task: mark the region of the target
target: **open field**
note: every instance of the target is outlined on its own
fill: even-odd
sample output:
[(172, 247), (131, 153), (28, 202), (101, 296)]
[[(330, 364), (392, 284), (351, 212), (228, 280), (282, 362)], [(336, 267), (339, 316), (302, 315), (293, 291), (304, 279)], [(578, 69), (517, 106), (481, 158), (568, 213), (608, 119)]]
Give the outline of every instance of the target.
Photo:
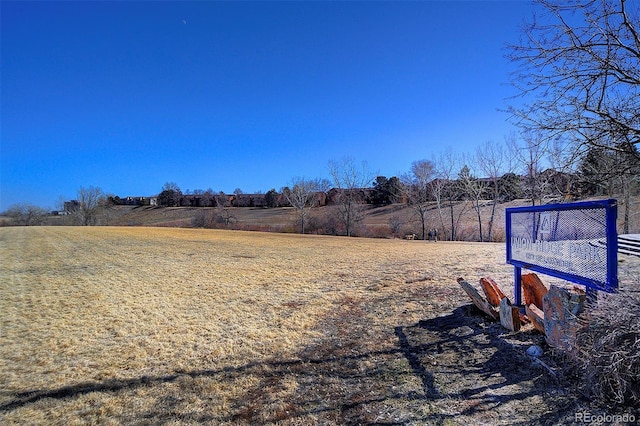
[[(533, 333), (504, 337), (504, 330), (479, 316), (455, 281), (460, 275), (475, 284), (479, 277), (489, 275), (508, 289), (513, 269), (504, 263), (504, 244), (448, 243), (165, 228), (73, 227), (0, 227), (0, 424), (143, 424), (178, 423), (247, 424), (278, 422), (285, 424), (546, 424), (572, 421), (575, 410), (589, 406), (523, 353), (528, 344), (541, 340)], [(620, 270), (622, 285), (638, 285), (639, 259), (625, 257)]]

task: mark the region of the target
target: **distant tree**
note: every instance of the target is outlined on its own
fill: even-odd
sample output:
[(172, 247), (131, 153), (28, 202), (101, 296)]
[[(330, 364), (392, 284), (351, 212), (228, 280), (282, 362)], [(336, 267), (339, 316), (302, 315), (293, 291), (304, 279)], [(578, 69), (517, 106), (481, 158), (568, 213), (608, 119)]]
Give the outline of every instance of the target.
[(214, 201), (215, 196), (214, 191), (210, 188), (209, 188), (201, 194), (201, 202), (203, 207), (209, 207), (214, 206), (215, 202)]
[(213, 210), (209, 209), (202, 209), (197, 211), (192, 220), (192, 226), (198, 228), (215, 228), (216, 218)]
[(101, 188), (90, 186), (88, 187), (81, 187), (77, 192), (77, 200), (78, 204), (74, 213), (82, 225), (87, 226), (92, 225), (96, 225), (100, 214), (105, 210), (107, 206), (106, 202), (107, 198)]
[(175, 182), (166, 182), (163, 187), (162, 190), (158, 196), (158, 205), (165, 207), (172, 207), (179, 206), (181, 197), (182, 197), (182, 192), (179, 187)]
[(488, 224), (487, 237), (487, 241), (492, 241), (494, 224), (497, 206), (500, 202), (502, 189), (501, 184), (501, 176), (505, 173), (513, 170), (513, 162), (509, 160), (511, 158), (507, 153), (504, 145), (497, 144), (490, 141), (488, 141), (476, 149), (476, 159), (477, 165), (483, 176), (488, 179), (487, 193), (492, 201)]
[(332, 178), (336, 191), (335, 203), (339, 221), (344, 226), (347, 237), (352, 235), (356, 227), (364, 218), (364, 198), (362, 189), (367, 187), (372, 180), (371, 175), (366, 162), (362, 162), (359, 166), (352, 157), (344, 157), (341, 161), (329, 161), (329, 172)]
[[(636, 155), (625, 152), (605, 150), (601, 147), (591, 147), (582, 160), (578, 168), (578, 187), (582, 196), (600, 196), (605, 195), (611, 197), (618, 195), (622, 196), (620, 205), (622, 209), (623, 223), (623, 233), (629, 233), (631, 197), (640, 191), (640, 161), (636, 160)], [(628, 147), (630, 151), (636, 148)]]
[(377, 176), (375, 181), (373, 183), (373, 188), (371, 202), (376, 205), (385, 205), (399, 202), (402, 198), (403, 189), (402, 184), (399, 178), (394, 176), (388, 179), (384, 176)]
[(274, 189), (276, 188), (271, 188), (265, 195), (265, 204), (267, 208), (273, 208), (278, 207), (278, 192)]
[(322, 182), (319, 178), (313, 180), (302, 177), (297, 177), (292, 180), (290, 186), (282, 188), (282, 193), (292, 207), (294, 207), (298, 213), (301, 228), (300, 233), (305, 234), (305, 225), (309, 209), (313, 206), (318, 193), (322, 190)]
[(394, 236), (397, 236), (400, 232), (401, 228), (404, 223), (402, 219), (399, 215), (392, 215), (388, 220), (388, 224), (391, 231)]
[(216, 212), (216, 221), (221, 224), (225, 225), (225, 228), (229, 228), (231, 224), (237, 221), (235, 216), (232, 211), (232, 205), (230, 196), (221, 191), (215, 196)]
[(9, 207), (5, 214), (13, 220), (14, 224), (22, 226), (28, 226), (41, 225), (48, 212), (47, 210), (32, 204), (26, 203), (19, 203)]
[(466, 200), (470, 202), (474, 211), (475, 211), (478, 224), (479, 238), (480, 242), (484, 242), (483, 229), (482, 224), (481, 203), (487, 191), (487, 186), (485, 182), (473, 175), (470, 168), (465, 164), (458, 175), (458, 183), (462, 193)]
[(513, 134), (507, 141), (508, 147), (512, 156), (520, 165), (523, 176), (523, 186), (524, 196), (530, 200), (532, 205), (542, 204), (544, 198), (547, 193), (547, 183), (544, 178), (543, 171), (544, 160), (547, 153), (547, 146), (544, 142), (539, 133), (525, 132), (520, 143)]
[(506, 202), (514, 200), (522, 197), (523, 195), (521, 188), (522, 188), (521, 180), (520, 176), (512, 172), (507, 172), (499, 178), (498, 188), (499, 186), (499, 198), (502, 202)]
[[(430, 185), (431, 190), (437, 205), (443, 231), (448, 234), (448, 239), (454, 241), (457, 237), (457, 228), (462, 216), (465, 211), (465, 204), (459, 205), (457, 211), (455, 207), (462, 198), (462, 194), (459, 186), (457, 180), (456, 172), (460, 166), (460, 156), (450, 148), (442, 152), (435, 163), (435, 178)], [(445, 225), (445, 217), (444, 210), (448, 210), (447, 219), (449, 226)]]
[(398, 203), (403, 202), (403, 194), (404, 190), (403, 185), (400, 179), (396, 176), (392, 176), (387, 183), (386, 190), (388, 194), (389, 200), (392, 203)]
[(242, 194), (244, 194), (243, 190), (240, 188), (235, 188), (233, 192), (234, 195), (233, 200), (233, 206), (238, 207), (240, 206), (240, 199)]
[(111, 195), (107, 197), (107, 200), (110, 205), (122, 205), (123, 203), (122, 199), (119, 196), (115, 195)]
[(427, 213), (430, 208), (428, 203), (431, 199), (431, 189), (430, 184), (434, 177), (435, 173), (435, 167), (432, 161), (426, 160), (420, 160), (412, 163), (410, 172), (403, 177), (403, 184), (405, 195), (409, 205), (414, 211), (421, 225), (421, 239), (426, 240), (426, 227)]

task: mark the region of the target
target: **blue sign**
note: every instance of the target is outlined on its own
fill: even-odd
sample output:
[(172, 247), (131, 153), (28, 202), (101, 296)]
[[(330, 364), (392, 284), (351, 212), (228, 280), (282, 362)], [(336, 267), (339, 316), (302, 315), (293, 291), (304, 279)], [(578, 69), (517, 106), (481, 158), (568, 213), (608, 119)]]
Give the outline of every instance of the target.
[(596, 201), (512, 208), (506, 209), (506, 239), (507, 263), (515, 266), (515, 301), (519, 306), (521, 298), (521, 269), (524, 268), (586, 286), (588, 290), (616, 291), (618, 286), (617, 271), (617, 233), (616, 229), (617, 211), (617, 200), (611, 199)]

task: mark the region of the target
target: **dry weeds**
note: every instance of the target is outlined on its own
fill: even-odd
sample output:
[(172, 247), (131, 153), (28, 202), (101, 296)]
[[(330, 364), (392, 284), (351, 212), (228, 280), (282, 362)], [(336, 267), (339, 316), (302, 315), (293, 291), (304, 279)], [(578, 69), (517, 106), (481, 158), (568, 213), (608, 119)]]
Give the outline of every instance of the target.
[(479, 276), (490, 275), (500, 283), (509, 283), (513, 269), (504, 263), (504, 244), (440, 243), (164, 228), (0, 228), (0, 424), (142, 424), (175, 423), (247, 424), (278, 422), (282, 424), (462, 424), (553, 423), (572, 416), (577, 402), (519, 349), (530, 341), (522, 335), (509, 343), (499, 336), (503, 331), (476, 314), (454, 279), (462, 275), (475, 282)]

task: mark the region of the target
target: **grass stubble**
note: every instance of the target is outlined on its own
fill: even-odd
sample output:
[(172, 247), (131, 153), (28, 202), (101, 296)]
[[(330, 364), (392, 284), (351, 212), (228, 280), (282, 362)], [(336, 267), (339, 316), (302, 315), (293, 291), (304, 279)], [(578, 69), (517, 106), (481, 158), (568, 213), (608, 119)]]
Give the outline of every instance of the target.
[(454, 280), (461, 275), (472, 281), (489, 274), (500, 283), (510, 282), (513, 269), (504, 263), (504, 244), (440, 243), (186, 229), (146, 228), (15, 227), (0, 230), (0, 424), (138, 424), (177, 423), (248, 424), (277, 422), (284, 424), (379, 423), (490, 423), (526, 421), (554, 410), (554, 395), (544, 400), (537, 390), (545, 373), (537, 370), (523, 378), (507, 374), (490, 360), (504, 349), (481, 333), (485, 323), (457, 324), (460, 307), (468, 302)]

